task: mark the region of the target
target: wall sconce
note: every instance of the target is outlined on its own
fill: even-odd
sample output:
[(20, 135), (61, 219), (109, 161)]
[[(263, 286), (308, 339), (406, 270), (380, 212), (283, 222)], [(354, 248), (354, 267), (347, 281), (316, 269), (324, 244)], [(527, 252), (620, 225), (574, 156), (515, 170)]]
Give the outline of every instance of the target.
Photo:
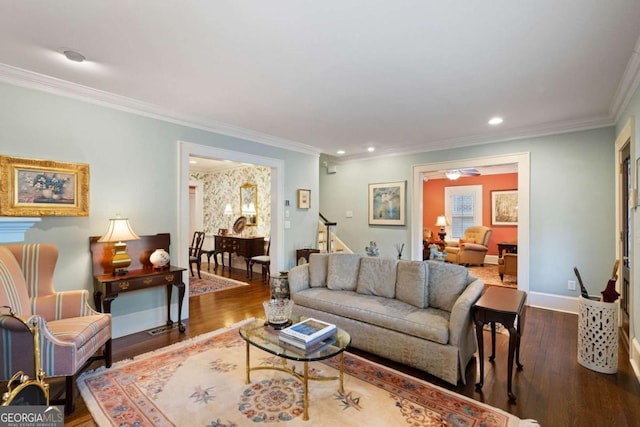
[(449, 225), (450, 225), (445, 215), (441, 215), (437, 217), (437, 221), (435, 225), (440, 227), (440, 231), (438, 233), (439, 236), (441, 241), (444, 242), (444, 239), (446, 235), (445, 227)]
[(130, 240), (138, 240), (140, 238), (132, 229), (127, 218), (111, 218), (106, 232), (97, 242), (110, 243), (114, 243), (114, 253), (110, 264), (113, 268), (113, 276), (124, 274), (128, 272), (127, 268), (131, 263), (131, 259), (126, 251), (126, 245), (125, 241)]

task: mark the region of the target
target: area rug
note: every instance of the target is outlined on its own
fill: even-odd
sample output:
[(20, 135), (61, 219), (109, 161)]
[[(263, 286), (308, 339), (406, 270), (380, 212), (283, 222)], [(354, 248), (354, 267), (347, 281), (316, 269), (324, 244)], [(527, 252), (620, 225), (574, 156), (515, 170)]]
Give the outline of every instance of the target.
[(202, 279), (195, 277), (190, 277), (189, 282), (189, 296), (195, 296), (241, 286), (248, 286), (248, 283), (224, 277), (201, 271)]
[(504, 286), (512, 287), (517, 289), (517, 281), (515, 276), (505, 275), (503, 281), (501, 281), (499, 276), (498, 269), (498, 265), (485, 263), (483, 266), (471, 266), (467, 267), (470, 274), (482, 280), (486, 284)]
[[(229, 328), (217, 331), (115, 364), (112, 368), (85, 373), (77, 379), (79, 391), (98, 426), (196, 426), (217, 427), (273, 425), (292, 426), (459, 426), (532, 426), (534, 422), (520, 419), (503, 411), (454, 393), (348, 353), (345, 357), (344, 393), (337, 393), (338, 381), (309, 381), (309, 421), (302, 421), (302, 383), (288, 374), (273, 370), (251, 371), (251, 384), (245, 384), (245, 344), (238, 332), (239, 324)], [(281, 359), (252, 346), (251, 366), (280, 366)], [(324, 362), (311, 362), (310, 375), (336, 375), (336, 360)]]

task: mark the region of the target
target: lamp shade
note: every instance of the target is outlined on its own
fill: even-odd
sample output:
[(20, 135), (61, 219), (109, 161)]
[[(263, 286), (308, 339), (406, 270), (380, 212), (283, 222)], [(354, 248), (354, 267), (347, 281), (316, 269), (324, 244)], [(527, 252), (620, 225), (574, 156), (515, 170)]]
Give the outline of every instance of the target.
[(231, 205), (232, 204), (228, 204), (230, 203), (226, 204), (224, 211), (224, 215), (233, 215), (233, 211)]
[(108, 228), (104, 235), (97, 242), (120, 242), (130, 240), (136, 240), (141, 239), (132, 229), (127, 218), (111, 218), (109, 223)]
[(445, 215), (441, 215), (437, 217), (437, 220), (435, 225), (441, 227), (445, 227), (449, 225), (449, 223)]

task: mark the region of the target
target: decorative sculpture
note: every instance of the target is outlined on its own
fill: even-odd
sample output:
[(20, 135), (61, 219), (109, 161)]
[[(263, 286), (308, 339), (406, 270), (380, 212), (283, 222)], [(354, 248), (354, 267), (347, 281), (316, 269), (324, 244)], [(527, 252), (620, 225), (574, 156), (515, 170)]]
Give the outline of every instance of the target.
[(369, 246), (365, 247), (366, 252), (368, 256), (374, 257), (378, 257), (379, 255), (379, 249), (375, 241), (370, 241), (370, 242)]
[(430, 251), (430, 255), (429, 258), (430, 260), (443, 261), (446, 257), (446, 251), (439, 251), (439, 249), (438, 245), (434, 244), (433, 244), (429, 247)]

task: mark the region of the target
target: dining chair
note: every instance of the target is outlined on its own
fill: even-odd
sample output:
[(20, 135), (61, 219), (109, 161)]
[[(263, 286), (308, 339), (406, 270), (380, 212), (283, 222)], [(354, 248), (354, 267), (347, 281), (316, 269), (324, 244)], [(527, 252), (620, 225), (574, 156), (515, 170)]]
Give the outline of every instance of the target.
[(249, 262), (249, 278), (252, 279), (253, 277), (253, 265), (257, 264), (261, 265), (262, 269), (262, 279), (263, 283), (267, 283), (267, 280), (270, 275), (270, 240), (268, 240), (266, 254), (252, 257)]
[(205, 233), (200, 231), (195, 231), (192, 240), (191, 244), (189, 248), (189, 265), (190, 271), (192, 278), (194, 275), (193, 268), (193, 264), (196, 264), (198, 276), (201, 280), (201, 258), (203, 254), (202, 249), (204, 243), (205, 237)]

